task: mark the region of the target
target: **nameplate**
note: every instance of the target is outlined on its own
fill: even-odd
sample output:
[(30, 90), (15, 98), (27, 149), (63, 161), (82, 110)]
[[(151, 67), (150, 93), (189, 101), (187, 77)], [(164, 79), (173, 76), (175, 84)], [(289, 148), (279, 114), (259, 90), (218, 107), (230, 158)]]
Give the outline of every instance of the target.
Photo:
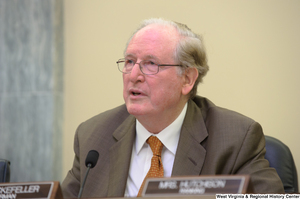
[(25, 182), (23, 183), (0, 183), (0, 199), (16, 199), (23, 198), (42, 199), (55, 199), (62, 198), (61, 188), (60, 190), (59, 182)]
[(218, 176), (208, 176), (186, 177), (182, 177), (160, 178), (150, 178), (146, 180), (144, 189), (142, 193), (143, 196), (171, 196), (194, 195), (206, 195), (225, 194), (230, 193), (235, 194), (242, 193), (246, 193), (249, 180), (249, 176), (245, 175), (220, 175)]

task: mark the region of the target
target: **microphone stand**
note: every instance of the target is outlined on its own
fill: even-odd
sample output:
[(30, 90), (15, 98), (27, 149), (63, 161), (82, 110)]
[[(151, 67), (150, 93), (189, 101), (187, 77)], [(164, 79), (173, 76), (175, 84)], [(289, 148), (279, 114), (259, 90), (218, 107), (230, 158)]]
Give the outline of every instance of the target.
[(80, 199), (82, 195), (83, 189), (88, 175), (89, 171), (90, 170), (92, 165), (90, 163), (87, 165), (87, 169), (86, 174), (85, 176), (81, 187), (77, 198)]

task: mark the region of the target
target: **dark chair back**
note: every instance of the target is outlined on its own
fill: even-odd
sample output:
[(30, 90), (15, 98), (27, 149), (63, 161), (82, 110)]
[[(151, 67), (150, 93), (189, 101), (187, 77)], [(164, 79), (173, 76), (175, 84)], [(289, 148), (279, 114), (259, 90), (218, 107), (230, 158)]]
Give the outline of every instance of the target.
[(292, 154), (290, 150), (284, 143), (277, 139), (273, 137), (269, 136), (265, 136), (266, 140), (266, 152), (265, 157), (269, 162), (271, 167), (275, 168), (278, 174), (282, 181), (286, 193), (298, 193), (298, 179), (296, 167), (294, 161)]
[(3, 182), (1, 183), (5, 182), (9, 182), (10, 180), (10, 162), (6, 160), (2, 159), (0, 159), (0, 183)]

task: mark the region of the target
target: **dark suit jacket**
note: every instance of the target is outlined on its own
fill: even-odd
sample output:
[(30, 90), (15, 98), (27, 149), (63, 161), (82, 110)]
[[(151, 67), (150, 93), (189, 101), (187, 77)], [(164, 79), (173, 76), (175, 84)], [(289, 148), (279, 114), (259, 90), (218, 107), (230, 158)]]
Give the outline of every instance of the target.
[[(265, 141), (261, 126), (253, 120), (235, 112), (215, 106), (214, 104), (207, 99), (198, 96), (193, 100), (189, 100), (187, 112), (183, 124), (173, 167), (172, 176), (191, 175), (241, 174), (250, 174), (253, 187), (255, 193), (284, 193), (282, 182), (274, 169), (269, 167), (268, 161), (264, 159), (265, 151)], [(100, 155), (96, 166), (91, 170), (87, 179), (83, 193), (83, 197), (122, 197), (124, 195), (128, 174), (132, 149), (136, 134), (135, 125), (135, 117), (128, 113), (125, 105), (123, 105), (98, 115), (81, 124), (78, 128), (75, 137), (74, 145), (75, 157), (73, 167), (69, 172), (62, 184), (63, 193), (65, 197), (77, 197), (80, 186), (86, 172), (85, 159), (90, 150), (97, 150)]]

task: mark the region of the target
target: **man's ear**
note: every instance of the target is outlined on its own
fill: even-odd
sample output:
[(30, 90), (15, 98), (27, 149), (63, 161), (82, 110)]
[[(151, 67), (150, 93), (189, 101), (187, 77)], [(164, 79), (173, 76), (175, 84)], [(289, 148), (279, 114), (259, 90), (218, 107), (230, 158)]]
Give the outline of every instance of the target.
[(184, 83), (182, 89), (182, 94), (184, 95), (188, 95), (192, 89), (195, 83), (197, 78), (198, 78), (198, 70), (194, 67), (190, 67), (192, 68), (186, 68), (186, 69), (183, 75), (184, 81)]

